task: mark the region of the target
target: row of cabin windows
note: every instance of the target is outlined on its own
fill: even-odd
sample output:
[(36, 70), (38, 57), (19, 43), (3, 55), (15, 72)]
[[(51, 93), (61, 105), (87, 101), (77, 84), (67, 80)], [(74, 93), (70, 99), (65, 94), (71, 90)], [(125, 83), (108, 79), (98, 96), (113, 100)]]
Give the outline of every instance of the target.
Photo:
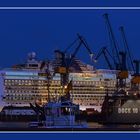
[(107, 83), (103, 81), (74, 81), (73, 84), (83, 85), (87, 85), (85, 84), (90, 85), (115, 85), (116, 83), (116, 81), (112, 80), (108, 82)]
[[(28, 85), (33, 84), (38, 84), (42, 85), (48, 83), (46, 80), (20, 80), (11, 79), (7, 80), (4, 80), (5, 85), (14, 84), (16, 85), (21, 84), (30, 84)], [(60, 81), (52, 81), (51, 84), (60, 84)]]
[(81, 103), (77, 103), (80, 105), (93, 106), (98, 106), (96, 105), (101, 106), (102, 106), (102, 103), (95, 104), (93, 103), (87, 103), (85, 104)]
[[(5, 79), (5, 83), (6, 83), (10, 82), (8, 83), (12, 82), (23, 83), (21, 82), (26, 83), (36, 83), (34, 82), (39, 83), (47, 83), (47, 81), (45, 80), (21, 80), (9, 79), (10, 80), (6, 79), (8, 80)], [(51, 82), (54, 84), (56, 83), (56, 84), (61, 82), (56, 80)]]
[(33, 100), (37, 99), (35, 100), (39, 99), (43, 100), (47, 100), (46, 96), (41, 97), (43, 96), (37, 96), (35, 95), (33, 96), (34, 95), (30, 96), (32, 95), (28, 96), (20, 95), (22, 96), (16, 95), (12, 96), (14, 95), (8, 95), (4, 98), (7, 100)]
[[(13, 83), (17, 84), (20, 83), (29, 83), (33, 84), (36, 83), (40, 84), (43, 83), (41, 84), (46, 83), (48, 82), (45, 80), (23, 80), (9, 79), (5, 79), (5, 84), (6, 84), (10, 83), (8, 84)], [(106, 83), (106, 82), (102, 81), (73, 81), (73, 84), (82, 85), (106, 85)], [(115, 85), (116, 83), (116, 81), (112, 80), (109, 82), (107, 82), (108, 86), (109, 85)], [(60, 81), (55, 80), (50, 83), (54, 84), (60, 84)]]
[[(18, 90), (6, 90), (3, 92), (8, 93), (20, 93), (18, 94), (23, 93), (30, 93), (28, 94), (32, 93), (30, 94), (34, 93), (38, 93), (43, 94), (44, 93), (48, 93), (48, 90), (26, 90), (22, 89), (24, 90), (20, 90), (16, 89)], [(50, 93), (57, 94), (61, 93), (60, 90), (55, 90), (57, 91), (51, 90), (50, 89)]]
[(105, 99), (103, 98), (96, 98), (92, 97), (94, 98), (73, 98), (74, 101), (79, 101), (83, 102), (88, 101), (95, 101), (95, 102), (100, 100), (103, 101)]
[[(19, 90), (20, 89), (25, 90), (23, 89), (32, 90), (46, 90), (49, 88), (46, 86), (6, 86), (5, 89), (9, 90), (7, 89), (11, 90), (9, 89), (13, 90), (12, 89), (14, 90)], [(49, 87), (50, 90), (59, 90), (62, 88), (59, 86), (55, 87)]]
[[(48, 92), (47, 88), (45, 91), (44, 89), (42, 90), (28, 89), (12, 89), (8, 90), (10, 89), (6, 89), (5, 88), (4, 93), (48, 93)], [(101, 91), (103, 90), (74, 90), (69, 92), (72, 94), (94, 94), (98, 93), (98, 94), (100, 93), (103, 94), (107, 92), (105, 90)], [(50, 93), (55, 93), (53, 94), (60, 93), (61, 93), (61, 89), (54, 90), (50, 89), (50, 91), (49, 89)], [(111, 93), (115, 90), (111, 89), (113, 90), (108, 90), (109, 93)]]
[(90, 99), (95, 98), (93, 99), (97, 98), (98, 99), (99, 98), (104, 99), (104, 98), (103, 94), (102, 96), (97, 96), (93, 94), (94, 95), (73, 95), (70, 97), (80, 98), (78, 97), (88, 98), (92, 98)]

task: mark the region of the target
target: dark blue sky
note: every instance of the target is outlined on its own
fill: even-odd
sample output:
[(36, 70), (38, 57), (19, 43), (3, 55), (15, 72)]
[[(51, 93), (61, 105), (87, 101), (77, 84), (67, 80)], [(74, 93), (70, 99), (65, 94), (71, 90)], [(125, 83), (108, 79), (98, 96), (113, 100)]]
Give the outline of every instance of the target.
[[(105, 13), (109, 13), (111, 22), (117, 39), (122, 48), (122, 44), (118, 28), (120, 25), (124, 25), (127, 35), (128, 42), (131, 49), (136, 58), (140, 58), (139, 55), (139, 48), (140, 44), (139, 40), (140, 32), (140, 10), (77, 10), (18, 10), (0, 10), (0, 67), (7, 67), (13, 64), (21, 63), (25, 60), (27, 52), (33, 51), (37, 52), (39, 58), (53, 58), (53, 50), (58, 48), (63, 49), (67, 47), (76, 37), (76, 33), (82, 34), (86, 39), (93, 51), (93, 52), (97, 53), (100, 47), (109, 44), (108, 35), (105, 26), (104, 20), (102, 16)], [(8, 3), (6, 5), (5, 1), (0, 1), (1, 6), (38, 6), (38, 4), (45, 6), (51, 5), (60, 6), (63, 4), (70, 6), (75, 4), (69, 1), (64, 3), (61, 3), (65, 0), (60, 0), (59, 3), (52, 3), (57, 0), (52, 0), (47, 3), (45, 1), (41, 0), (40, 3), (38, 1), (34, 1), (32, 4), (30, 0), (19, 3), (15, 0), (15, 3)], [(85, 48), (78, 53), (79, 58), (86, 62), (90, 62), (88, 55), (85, 51)], [(84, 6), (89, 4), (90, 0), (88, 0), (85, 4), (85, 0), (84, 0), (79, 3), (75, 0), (76, 5)], [(100, 60), (100, 66), (104, 67), (106, 65)], [(107, 3), (114, 5), (110, 0), (110, 3), (106, 0), (105, 4)], [(102, 2), (95, 0), (96, 5)], [(130, 4), (128, 0), (127, 5)], [(122, 3), (126, 0), (122, 0)], [(118, 6), (120, 4), (118, 0)], [(134, 0), (134, 2), (138, 0)]]
[(0, 5), (3, 6), (140, 6), (140, 1), (138, 0), (0, 0)]

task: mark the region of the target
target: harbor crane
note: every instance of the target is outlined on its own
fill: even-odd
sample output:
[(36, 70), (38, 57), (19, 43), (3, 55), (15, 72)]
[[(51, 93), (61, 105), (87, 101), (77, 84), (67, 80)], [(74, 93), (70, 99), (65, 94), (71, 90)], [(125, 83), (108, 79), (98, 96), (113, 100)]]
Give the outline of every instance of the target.
[(124, 27), (122, 26), (119, 28), (122, 36), (125, 49), (125, 50), (127, 53), (129, 57), (129, 61), (131, 65), (131, 71), (133, 71), (131, 82), (131, 90), (135, 92), (138, 91), (139, 91), (140, 77), (140, 70), (139, 72), (140, 65), (140, 61), (138, 60), (133, 60), (132, 56), (130, 52), (130, 51), (126, 37), (124, 29)]
[(109, 15), (107, 13), (103, 15), (104, 19), (105, 19), (105, 23), (106, 23), (109, 36), (110, 41), (112, 48), (112, 52), (114, 55), (114, 61), (115, 59), (114, 64), (115, 65), (117, 70), (119, 67), (118, 67), (121, 62), (120, 60), (118, 47), (115, 37), (111, 24), (109, 19)]
[(136, 85), (139, 84), (140, 84), (140, 60), (134, 60), (133, 62), (135, 66), (135, 72), (134, 72), (132, 80), (131, 79), (132, 84)]
[[(55, 73), (59, 73), (61, 76), (61, 85), (63, 88), (68, 85), (69, 80), (69, 76), (70, 66), (72, 65), (73, 61), (76, 56), (78, 52), (82, 46), (85, 47), (89, 54), (92, 61), (93, 61), (93, 54), (87, 42), (84, 37), (79, 34), (77, 34), (77, 39), (75, 40), (74, 41), (71, 45), (66, 48), (65, 51), (61, 52), (63, 51), (57, 50), (55, 52), (58, 59), (56, 60), (59, 61), (59, 65), (56, 67), (55, 72)], [(72, 57), (67, 56), (68, 51), (71, 47), (75, 45), (77, 42), (78, 44), (75, 49), (71, 56)]]
[(109, 57), (114, 61), (114, 59), (107, 48), (108, 47), (102, 47), (99, 51), (96, 57), (95, 58), (95, 59), (97, 62), (99, 58), (103, 55), (107, 63), (108, 66), (112, 71), (114, 68), (111, 63)]
[[(62, 90), (63, 93), (62, 94), (64, 93), (64, 89), (67, 93), (71, 90), (71, 80), (69, 83), (69, 74), (70, 66), (72, 65), (73, 61), (76, 56), (78, 52), (82, 46), (85, 47), (88, 52), (90, 56), (91, 60), (93, 60), (93, 54), (87, 42), (84, 37), (79, 34), (77, 34), (77, 39), (69, 46), (64, 50), (66, 51), (55, 50), (55, 55), (56, 65), (54, 67), (54, 73), (53, 75), (57, 73), (59, 73), (61, 78), (61, 82)], [(49, 102), (51, 98), (49, 92), (50, 94), (49, 87), (52, 77), (51, 75), (52, 75), (49, 71), (49, 65), (48, 61), (44, 61), (41, 63), (40, 70), (44, 70), (43, 69), (47, 64), (47, 68), (45, 72), (41, 73), (39, 73), (47, 78), (47, 86), (48, 88), (47, 87), (48, 93), (48, 100)], [(68, 51), (72, 46), (76, 44), (77, 42), (78, 44), (75, 49), (71, 56), (69, 56), (67, 55)]]
[[(127, 52), (129, 60), (129, 62), (130, 62), (133, 72), (135, 68), (134, 67), (132, 55), (131, 55), (129, 46), (128, 45), (128, 44), (125, 33), (124, 28), (123, 26), (120, 26), (119, 29), (122, 37), (125, 50), (125, 52)], [(131, 69), (130, 68), (130, 70), (131, 70)]]
[(117, 42), (115, 38), (115, 36), (113, 32), (111, 24), (109, 18), (108, 14), (104, 14), (103, 16), (105, 20), (107, 27), (109, 35), (109, 38), (111, 43), (113, 56), (114, 56), (114, 64), (115, 68), (117, 71), (116, 78), (117, 82), (116, 87), (117, 87), (117, 91), (120, 91), (121, 89), (124, 90), (126, 86), (126, 80), (128, 77), (128, 71), (126, 65), (126, 52), (120, 51), (119, 50)]

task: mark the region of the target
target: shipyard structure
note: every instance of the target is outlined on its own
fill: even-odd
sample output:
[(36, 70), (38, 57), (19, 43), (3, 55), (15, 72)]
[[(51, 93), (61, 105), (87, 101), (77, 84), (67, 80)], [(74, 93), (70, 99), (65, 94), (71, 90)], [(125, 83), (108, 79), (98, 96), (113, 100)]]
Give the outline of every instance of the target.
[[(103, 45), (97, 54), (93, 53), (85, 38), (79, 34), (77, 34), (77, 38), (66, 48), (63, 50), (54, 50), (54, 58), (51, 60), (38, 60), (35, 52), (28, 53), (27, 59), (24, 63), (15, 65), (10, 68), (2, 69), (0, 71), (0, 120), (4, 121), (11, 120), (20, 121), (27, 120), (25, 121), (36, 120), (39, 122), (46, 121), (46, 126), (49, 126), (51, 121), (53, 128), (55, 123), (57, 127), (61, 124), (65, 125), (68, 123), (68, 127), (72, 127), (71, 123), (75, 124), (75, 120), (78, 121), (84, 119), (87, 121), (96, 121), (100, 123), (116, 124), (140, 124), (140, 60), (133, 58), (127, 40), (123, 25), (119, 27), (120, 34), (123, 42), (123, 46), (119, 47), (110, 22), (108, 14), (104, 14), (103, 17), (104, 17), (109, 37), (110, 45)], [(77, 54), (82, 46), (89, 55), (91, 64), (87, 64), (78, 59)], [(108, 69), (98, 69), (94, 66), (101, 56), (103, 56), (103, 60), (107, 65)], [(71, 48), (75, 51), (70, 52)], [(69, 117), (67, 118), (68, 113)], [(61, 121), (65, 119), (65, 121)]]
[[(30, 53), (27, 60), (25, 64), (16, 65), (11, 68), (5, 69), (0, 70), (0, 105), (1, 111), (3, 107), (13, 106), (17, 108), (13, 114), (34, 114), (34, 111), (30, 110), (22, 109), (24, 108), (28, 108), (31, 102), (33, 104), (38, 103), (40, 106), (48, 102), (48, 93), (49, 91), (49, 96), (51, 100), (59, 100), (60, 96), (65, 93), (65, 86), (64, 89), (61, 85), (61, 75), (58, 73), (54, 73), (54, 67), (58, 64), (57, 59), (49, 62), (49, 67), (48, 65), (44, 65), (43, 69), (40, 69), (42, 61), (36, 60), (36, 56), (35, 53)], [(72, 80), (72, 89), (70, 93), (71, 98), (74, 103), (79, 105), (81, 110), (85, 110), (89, 108), (93, 108), (100, 112), (106, 93), (112, 94), (115, 90), (116, 86), (116, 71), (114, 70), (100, 69), (96, 69), (92, 66), (85, 64), (78, 59), (74, 58), (72, 64), (70, 68), (69, 81)], [(52, 76), (51, 80), (46, 79), (46, 73), (43, 72), (49, 69)], [(127, 87), (130, 88), (130, 82), (128, 79), (127, 83)], [(49, 90), (47, 89), (49, 85)], [(8, 109), (7, 112), (8, 114)]]

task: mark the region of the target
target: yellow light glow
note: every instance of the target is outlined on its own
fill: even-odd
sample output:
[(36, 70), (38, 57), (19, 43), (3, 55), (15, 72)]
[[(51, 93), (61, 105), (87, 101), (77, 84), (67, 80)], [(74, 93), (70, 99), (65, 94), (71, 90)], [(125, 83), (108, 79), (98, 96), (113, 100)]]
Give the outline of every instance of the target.
[(102, 86), (100, 86), (100, 89), (104, 89), (104, 87)]
[(64, 86), (65, 89), (67, 89), (67, 86)]

